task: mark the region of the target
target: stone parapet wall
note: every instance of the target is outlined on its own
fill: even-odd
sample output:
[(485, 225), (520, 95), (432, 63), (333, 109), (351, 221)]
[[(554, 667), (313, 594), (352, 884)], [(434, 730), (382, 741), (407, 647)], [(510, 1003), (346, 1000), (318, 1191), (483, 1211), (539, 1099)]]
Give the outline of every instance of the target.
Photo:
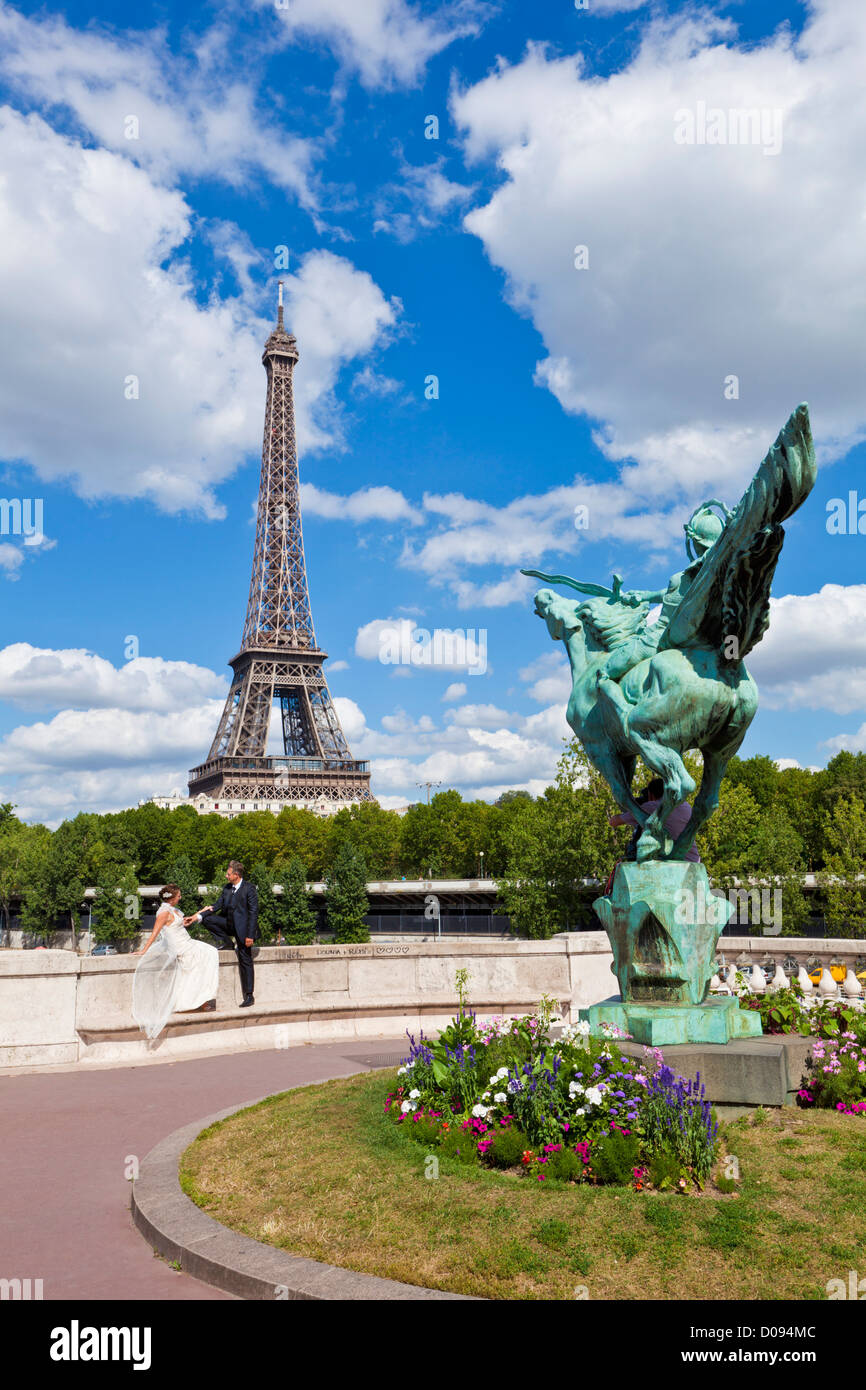
[(131, 956), (79, 957), (64, 950), (0, 951), (0, 1068), (96, 1062), (118, 1062), (228, 1050), (238, 1047), (268, 1047), (352, 1037), (393, 1037), (409, 1030), (432, 1032), (446, 1023), (456, 1010), (455, 970), (469, 969), (469, 1000), (479, 1016), (527, 1013), (545, 993), (557, 1000), (567, 1021), (577, 1018), (578, 1009), (608, 996), (614, 988), (608, 939), (600, 932), (562, 934), (549, 941), (397, 941), (352, 945), (270, 946), (256, 953), (256, 1006), (240, 1011), (241, 994), (235, 957), (221, 952), (216, 1013), (176, 1015), (155, 1045), (149, 1045), (131, 1018), (132, 979), (137, 961)]

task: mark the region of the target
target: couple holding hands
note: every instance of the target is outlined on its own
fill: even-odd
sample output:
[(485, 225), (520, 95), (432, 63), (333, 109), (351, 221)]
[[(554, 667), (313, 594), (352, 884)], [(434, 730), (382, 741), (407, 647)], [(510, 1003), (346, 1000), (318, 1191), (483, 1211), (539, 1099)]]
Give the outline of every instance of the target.
[[(251, 952), (258, 935), (258, 895), (254, 884), (245, 880), (243, 865), (231, 860), (226, 871), (227, 883), (215, 905), (202, 908), (198, 913), (185, 917), (178, 907), (182, 890), (175, 884), (167, 884), (158, 894), (161, 902), (151, 935), (141, 950), (133, 982), (133, 1017), (150, 1039), (159, 1035), (172, 1012), (215, 1010), (217, 1001), (219, 949), (236, 949), (243, 997), (241, 1008), (253, 1005), (254, 971)], [(186, 927), (200, 921), (219, 943), (216, 947), (190, 937)]]

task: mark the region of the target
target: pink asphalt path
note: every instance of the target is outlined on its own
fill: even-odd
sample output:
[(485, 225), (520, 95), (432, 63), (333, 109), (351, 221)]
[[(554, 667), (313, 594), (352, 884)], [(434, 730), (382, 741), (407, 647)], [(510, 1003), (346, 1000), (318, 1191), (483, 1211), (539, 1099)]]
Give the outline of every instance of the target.
[(42, 1279), (45, 1300), (222, 1300), (228, 1296), (176, 1270), (157, 1257), (133, 1225), (129, 1209), (130, 1185), (123, 1172), (128, 1154), (142, 1158), (170, 1132), (220, 1110), (290, 1088), (368, 1070), (365, 1057), (382, 1067), (406, 1045), (406, 1037), (314, 1045), (126, 1067), (0, 1076), (0, 1249), (0, 1277)]

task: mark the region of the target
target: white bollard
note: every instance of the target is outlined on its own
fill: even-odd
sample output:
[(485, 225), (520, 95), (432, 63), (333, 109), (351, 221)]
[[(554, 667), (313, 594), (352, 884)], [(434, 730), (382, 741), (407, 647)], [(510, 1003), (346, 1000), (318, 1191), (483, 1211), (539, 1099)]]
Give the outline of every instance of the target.
[(818, 993), (823, 999), (828, 999), (837, 995), (837, 984), (828, 968), (824, 966), (818, 988)]
[(768, 990), (772, 992), (789, 988), (790, 982), (781, 965), (777, 963), (774, 975), (769, 983)]
[(751, 992), (756, 994), (765, 993), (767, 986), (766, 976), (759, 965), (753, 964), (749, 983)]
[(798, 971), (797, 979), (805, 997), (812, 994), (814, 987), (813, 983), (804, 966), (801, 964)]
[(863, 988), (850, 966), (848, 966), (846, 977), (842, 985), (842, 992), (846, 999), (850, 999), (859, 998), (863, 993)]

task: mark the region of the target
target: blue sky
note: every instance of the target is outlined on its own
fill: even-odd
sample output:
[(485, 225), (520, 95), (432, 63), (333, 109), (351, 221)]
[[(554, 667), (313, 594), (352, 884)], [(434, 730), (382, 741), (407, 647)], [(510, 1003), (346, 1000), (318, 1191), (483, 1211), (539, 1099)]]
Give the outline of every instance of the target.
[[(507, 787), (547, 785), (564, 735), (568, 677), (563, 653), (535, 617), (523, 565), (606, 583), (617, 569), (630, 587), (660, 586), (683, 564), (682, 523), (704, 497), (734, 503), (791, 409), (809, 399), (821, 466), (813, 496), (787, 527), (770, 632), (750, 661), (763, 701), (743, 749), (820, 766), (839, 748), (866, 748), (865, 538), (827, 534), (827, 502), (863, 490), (866, 250), (863, 246), (866, 16), (860, 0), (773, 0), (701, 5), (613, 0), (411, 4), (404, 0), (286, 0), (285, 5), (136, 6), (132, 30), (115, 7), (0, 5), (0, 497), (42, 500), (44, 542), (0, 534), (0, 796), (50, 824), (81, 809), (114, 809), (180, 786), (211, 743), (243, 621), (251, 559), (265, 382), (260, 360), (281, 273), (301, 356), (295, 376), (308, 573), (317, 634), (353, 754), (373, 760), (373, 789), (385, 806), (406, 805), (427, 779), (490, 799)], [(487, 670), (398, 668), (378, 660), (383, 627), (485, 630)], [(683, 113), (721, 112), (720, 138), (699, 144), (674, 138)], [(745, 108), (762, 117), (746, 140), (728, 113)], [(589, 506), (588, 528), (574, 529), (575, 506)], [(439, 399), (424, 399), (429, 376), (439, 378)]]

